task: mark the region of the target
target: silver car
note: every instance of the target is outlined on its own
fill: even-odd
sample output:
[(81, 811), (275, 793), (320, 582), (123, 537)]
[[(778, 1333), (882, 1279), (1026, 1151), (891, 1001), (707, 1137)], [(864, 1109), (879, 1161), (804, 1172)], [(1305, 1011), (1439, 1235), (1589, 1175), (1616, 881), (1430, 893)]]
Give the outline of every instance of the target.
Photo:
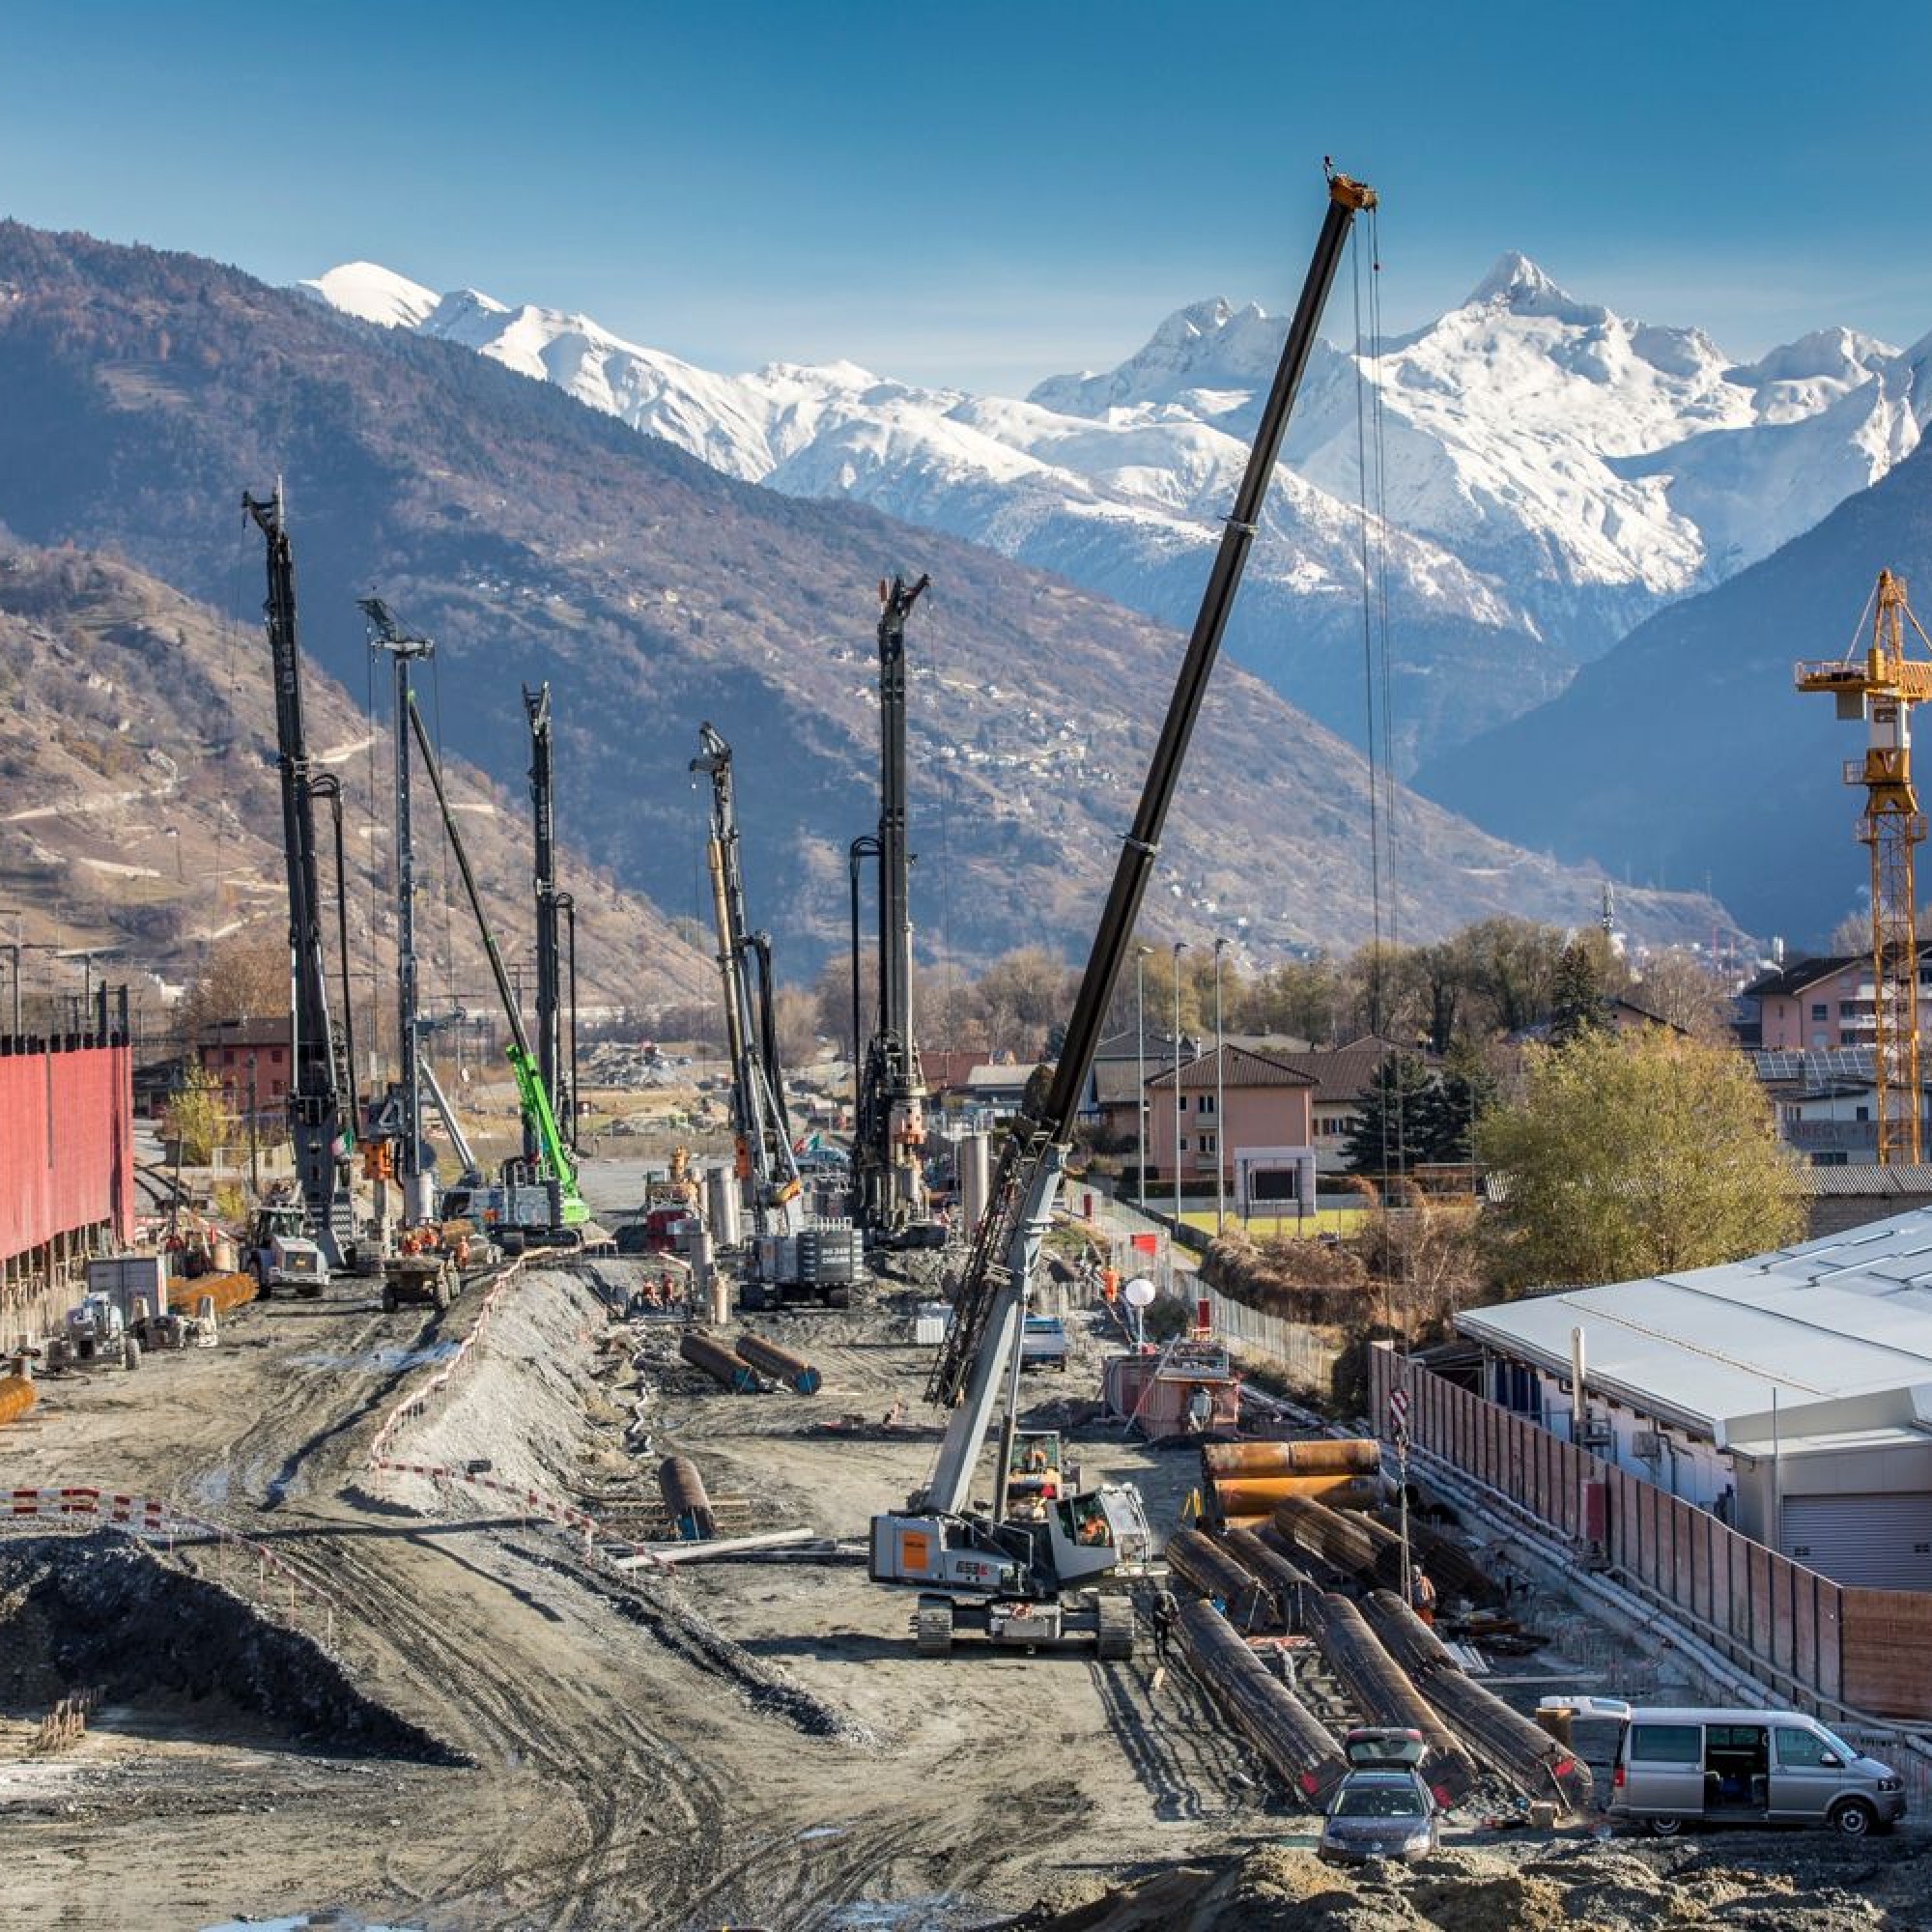
[(1416, 1771), (1406, 1766), (1354, 1769), (1346, 1775), (1331, 1803), (1317, 1848), (1318, 1857), (1330, 1863), (1360, 1863), (1382, 1860), (1414, 1860), (1434, 1854), (1439, 1847), (1439, 1814), (1434, 1798)]

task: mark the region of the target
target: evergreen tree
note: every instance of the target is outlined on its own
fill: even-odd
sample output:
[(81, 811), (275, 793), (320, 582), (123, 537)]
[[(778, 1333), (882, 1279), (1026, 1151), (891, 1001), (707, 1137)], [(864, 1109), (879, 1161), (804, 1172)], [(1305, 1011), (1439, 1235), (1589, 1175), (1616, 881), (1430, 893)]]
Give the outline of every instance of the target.
[(1378, 1176), (1405, 1172), (1432, 1158), (1427, 1149), (1433, 1077), (1425, 1065), (1416, 1055), (1394, 1051), (1383, 1059), (1365, 1095), (1362, 1116), (1344, 1150), (1350, 1173)]
[(1609, 1005), (1595, 957), (1580, 942), (1567, 944), (1557, 961), (1553, 985), (1549, 1036), (1551, 1045), (1565, 1046), (1586, 1032), (1606, 1032), (1611, 1026)]

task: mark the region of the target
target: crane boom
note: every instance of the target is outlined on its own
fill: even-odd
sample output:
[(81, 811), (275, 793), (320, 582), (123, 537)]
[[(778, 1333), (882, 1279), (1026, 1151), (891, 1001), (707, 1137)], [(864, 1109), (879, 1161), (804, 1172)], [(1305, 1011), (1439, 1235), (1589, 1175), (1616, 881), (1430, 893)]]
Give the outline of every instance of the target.
[(242, 507), (266, 540), (268, 587), (264, 620), (272, 659), (289, 926), (292, 1068), (287, 1104), (308, 1236), (318, 1244), (329, 1268), (342, 1268), (355, 1233), (347, 1150), (354, 1137), (353, 1123), (343, 1118), (343, 1095), (354, 1091), (328, 1009), (313, 804), (315, 794), (332, 781), (312, 775), (305, 740), (294, 566), (280, 480), (267, 500), (242, 493)]
[(1126, 835), (1045, 1102), (1037, 1118), (1016, 1120), (1005, 1145), (954, 1303), (953, 1320), (927, 1384), (928, 1400), (952, 1411), (932, 1477), (917, 1503), (944, 1515), (963, 1512), (1005, 1373), (1016, 1359), (1021, 1317), (1041, 1241), (1049, 1226), (1074, 1120), (1114, 989), (1125, 959), (1184, 759), (1259, 523), (1260, 512), (1354, 214), (1376, 205), (1373, 189), (1333, 174), (1326, 214), (1195, 622), (1131, 829)]

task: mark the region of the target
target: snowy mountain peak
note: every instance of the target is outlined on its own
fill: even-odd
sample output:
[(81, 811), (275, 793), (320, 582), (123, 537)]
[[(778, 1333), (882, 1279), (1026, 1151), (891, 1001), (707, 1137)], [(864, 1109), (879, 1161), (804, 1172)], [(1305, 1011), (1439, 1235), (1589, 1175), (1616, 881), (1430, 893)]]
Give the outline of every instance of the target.
[(383, 327), (418, 327), (437, 308), (441, 298), (433, 291), (375, 263), (357, 261), (339, 265), (315, 279), (298, 284), (302, 291), (341, 311)]
[(1502, 255), (1466, 299), (1464, 307), (1502, 306), (1518, 314), (1568, 317), (1580, 313), (1586, 305), (1580, 304), (1523, 254), (1512, 250)]

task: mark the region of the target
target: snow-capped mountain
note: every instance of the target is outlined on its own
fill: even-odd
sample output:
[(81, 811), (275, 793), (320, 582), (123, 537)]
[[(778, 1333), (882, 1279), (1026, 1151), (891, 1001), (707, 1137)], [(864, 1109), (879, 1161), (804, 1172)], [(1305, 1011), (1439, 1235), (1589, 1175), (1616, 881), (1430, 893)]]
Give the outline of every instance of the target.
[[(1932, 404), (1931, 340), (1905, 354), (1845, 329), (1823, 330), (1741, 366), (1696, 330), (1633, 322), (1570, 297), (1521, 256), (1510, 255), (1445, 317), (1365, 356), (1318, 346), (1229, 638), (1230, 652), (1326, 724), (1363, 739), (1364, 550), (1385, 566), (1398, 757), (1403, 767), (1533, 705), (1662, 604), (1724, 579), (1815, 524), (1914, 448)], [(1255, 307), (1204, 301), (1167, 318), (1140, 352), (1111, 371), (1049, 379), (1023, 401), (912, 386), (845, 363), (722, 376), (617, 337), (586, 318), (464, 292), (441, 296), (372, 264), (350, 264), (304, 286), (347, 314), (460, 342), (685, 449), (726, 473), (798, 496), (856, 497), (902, 520), (975, 540), (1172, 623), (1190, 622), (1287, 323)], [(1360, 424), (1378, 420), (1386, 470), (1363, 491)]]

